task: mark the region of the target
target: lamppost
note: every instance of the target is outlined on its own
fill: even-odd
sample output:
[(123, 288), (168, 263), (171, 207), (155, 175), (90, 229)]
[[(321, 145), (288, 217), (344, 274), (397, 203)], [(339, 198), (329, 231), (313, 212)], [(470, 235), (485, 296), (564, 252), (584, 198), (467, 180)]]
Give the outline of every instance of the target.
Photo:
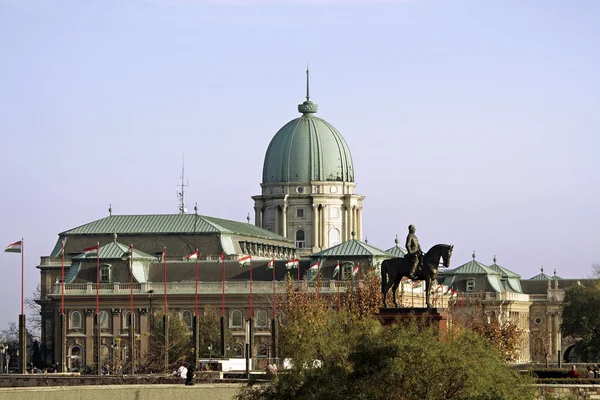
[(208, 345), (209, 355), (209, 359), (212, 359), (212, 353), (213, 347), (212, 343)]
[[(0, 343), (0, 373), (4, 375), (5, 367), (4, 368), (5, 354), (8, 359), (8, 352), (7, 354), (8, 349), (8, 345), (5, 343)], [(8, 374), (8, 363), (6, 363), (6, 370)]]

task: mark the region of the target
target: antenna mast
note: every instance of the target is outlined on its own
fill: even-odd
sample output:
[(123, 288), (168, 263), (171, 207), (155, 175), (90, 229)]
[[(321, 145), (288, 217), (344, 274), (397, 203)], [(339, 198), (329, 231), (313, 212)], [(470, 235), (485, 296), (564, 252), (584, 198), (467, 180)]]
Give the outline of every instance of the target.
[(184, 154), (182, 157), (182, 172), (180, 177), (181, 179), (181, 184), (177, 186), (179, 186), (181, 190), (177, 192), (177, 196), (179, 200), (179, 206), (178, 208), (179, 214), (184, 214), (188, 211), (185, 207), (184, 196), (184, 188), (190, 185), (188, 180), (186, 184), (186, 181), (184, 179), (184, 170), (185, 166), (184, 159)]

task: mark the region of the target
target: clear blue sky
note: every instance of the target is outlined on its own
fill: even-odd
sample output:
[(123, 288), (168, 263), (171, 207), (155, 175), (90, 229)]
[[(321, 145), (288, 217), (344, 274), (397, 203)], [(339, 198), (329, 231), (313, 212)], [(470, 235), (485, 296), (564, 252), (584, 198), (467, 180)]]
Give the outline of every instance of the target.
[[(182, 157), (185, 153), (188, 209), (197, 201), (201, 214), (244, 221), (253, 208), (252, 195), (259, 194), (264, 153), (273, 135), (288, 121), (298, 116), (295, 106), (303, 100), (306, 63), (311, 67), (311, 97), (321, 107), (318, 115), (332, 123), (347, 139), (354, 160), (358, 193), (364, 195), (364, 232), (371, 244), (384, 249), (393, 246), (396, 233), (403, 242), (408, 224), (413, 223), (425, 249), (436, 243), (454, 243), (453, 267), (468, 262), (474, 249), (480, 262), (490, 264), (495, 253), (499, 264), (528, 278), (538, 273), (542, 264), (550, 275), (555, 267), (559, 276), (573, 278), (589, 276), (591, 264), (600, 261), (598, 235), (600, 212), (598, 168), (600, 109), (600, 3), (595, 1), (480, 1), (438, 0), (388, 1), (304, 0), (270, 1), (134, 0), (96, 1), (0, 0), (0, 133), (3, 147), (0, 246), (26, 237), (26, 294), (31, 293), (39, 281), (38, 258), (49, 254), (61, 231), (107, 216), (110, 202), (116, 214), (175, 213)], [(18, 317), (20, 291), (20, 259), (15, 254), (1, 253), (0, 328)]]

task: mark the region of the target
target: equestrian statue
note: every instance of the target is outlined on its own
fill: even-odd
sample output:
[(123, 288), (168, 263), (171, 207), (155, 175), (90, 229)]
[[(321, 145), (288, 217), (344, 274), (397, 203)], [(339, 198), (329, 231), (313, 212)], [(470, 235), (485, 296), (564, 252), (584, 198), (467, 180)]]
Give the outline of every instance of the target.
[(407, 254), (402, 258), (392, 258), (383, 261), (381, 265), (381, 276), (383, 300), (383, 307), (387, 309), (386, 299), (386, 295), (391, 286), (392, 289), (394, 307), (398, 307), (396, 300), (396, 291), (403, 277), (407, 277), (414, 281), (417, 280), (425, 280), (426, 286), (426, 299), (427, 309), (431, 308), (430, 299), (430, 295), (432, 283), (436, 280), (439, 266), (440, 258), (443, 259), (443, 268), (449, 268), (454, 245), (440, 244), (433, 246), (430, 250), (423, 254), (417, 238), (415, 234), (416, 229), (413, 225), (409, 225), (409, 233), (407, 237), (406, 244)]

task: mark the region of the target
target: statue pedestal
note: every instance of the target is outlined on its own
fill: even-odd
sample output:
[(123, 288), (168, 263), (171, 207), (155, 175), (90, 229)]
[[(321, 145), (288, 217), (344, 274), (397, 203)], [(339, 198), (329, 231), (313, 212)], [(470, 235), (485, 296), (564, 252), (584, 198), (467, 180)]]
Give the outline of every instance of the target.
[(442, 332), (446, 332), (448, 328), (448, 315), (446, 309), (438, 308), (433, 308), (429, 309), (425, 308), (380, 308), (379, 312), (376, 316), (384, 326), (389, 325), (407, 323), (411, 318), (424, 319), (429, 324), (437, 328)]

